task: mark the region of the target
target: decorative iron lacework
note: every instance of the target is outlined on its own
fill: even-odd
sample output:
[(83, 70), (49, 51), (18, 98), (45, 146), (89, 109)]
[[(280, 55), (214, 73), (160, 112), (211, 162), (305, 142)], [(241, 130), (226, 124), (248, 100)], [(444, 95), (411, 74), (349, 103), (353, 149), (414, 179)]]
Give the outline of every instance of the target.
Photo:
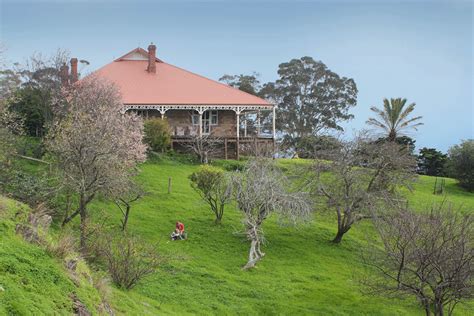
[(238, 114), (246, 110), (272, 110), (274, 106), (270, 105), (268, 106), (262, 105), (125, 105), (121, 112), (124, 113), (129, 110), (158, 110), (162, 114), (169, 110), (196, 110), (199, 114), (203, 114), (207, 110), (231, 110)]

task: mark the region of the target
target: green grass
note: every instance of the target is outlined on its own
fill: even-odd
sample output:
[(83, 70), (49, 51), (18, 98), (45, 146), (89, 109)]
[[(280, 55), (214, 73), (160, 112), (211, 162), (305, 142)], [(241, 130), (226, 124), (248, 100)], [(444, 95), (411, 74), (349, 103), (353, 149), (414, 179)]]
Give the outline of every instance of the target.
[[(213, 224), (213, 214), (190, 187), (188, 177), (198, 166), (181, 161), (161, 158), (154, 163), (146, 163), (141, 166), (142, 171), (138, 178), (149, 194), (133, 205), (128, 226), (131, 232), (156, 245), (157, 249), (170, 256), (171, 260), (157, 272), (145, 279), (130, 291), (114, 288), (109, 301), (117, 314), (148, 315), (158, 314), (288, 315), (423, 315), (414, 298), (390, 299), (380, 296), (364, 295), (357, 278), (365, 271), (359, 257), (359, 252), (372, 228), (369, 222), (358, 224), (344, 238), (342, 244), (336, 245), (329, 243), (336, 231), (334, 215), (325, 213), (316, 213), (314, 222), (297, 228), (279, 226), (275, 218), (271, 217), (263, 225), (267, 242), (263, 247), (266, 255), (253, 271), (244, 271), (240, 268), (245, 264), (249, 244), (242, 232), (241, 216), (232, 206), (227, 207), (221, 227)], [(474, 209), (474, 194), (466, 193), (457, 187), (454, 180), (446, 179), (446, 196), (435, 196), (431, 194), (435, 178), (419, 177), (412, 193), (406, 193), (412, 206), (420, 210), (428, 208), (436, 201), (448, 200), (465, 210)], [(96, 200), (90, 208), (91, 213), (100, 214), (104, 211), (109, 215), (108, 221), (119, 226), (120, 213), (113, 203)], [(169, 236), (177, 220), (184, 222), (190, 238), (186, 241), (169, 242)], [(307, 160), (278, 160), (284, 170), (289, 170), (298, 164), (307, 165)], [(54, 265), (54, 260), (43, 253), (40, 258), (41, 265)], [(455, 315), (465, 315), (473, 305), (457, 307)], [(68, 290), (67, 280), (58, 284), (58, 291)], [(239, 164), (219, 162), (220, 166), (232, 168)], [(2, 252), (13, 256), (15, 245)], [(172, 192), (168, 194), (168, 178), (172, 179)], [(24, 247), (34, 247), (20, 241)]]
[(25, 205), (0, 196), (0, 315), (39, 315), (50, 314), (71, 315), (73, 302), (70, 297), (74, 292), (89, 310), (94, 312), (101, 301), (98, 292), (82, 275), (78, 277), (80, 284), (76, 285), (72, 282), (59, 260), (50, 256), (42, 248), (26, 242), (19, 236), (14, 233), (16, 223), (26, 217), (28, 209)]
[[(242, 233), (241, 216), (233, 207), (227, 207), (222, 226), (214, 226), (212, 212), (199, 199), (198, 195), (190, 188), (188, 177), (198, 166), (163, 160), (157, 164), (143, 164), (139, 180), (150, 194), (133, 206), (128, 229), (150, 242), (159, 244), (158, 249), (178, 259), (173, 260), (166, 266), (127, 293), (148, 298), (177, 313), (202, 314), (228, 314), (251, 315), (261, 314), (352, 315), (356, 314), (375, 315), (416, 315), (422, 313), (413, 299), (397, 300), (363, 294), (357, 277), (364, 271), (359, 258), (359, 252), (371, 230), (370, 223), (359, 224), (348, 233), (340, 246), (329, 243), (335, 233), (335, 220), (332, 215), (322, 214), (316, 215), (313, 223), (297, 228), (279, 226), (274, 218), (268, 219), (263, 226), (267, 242), (264, 247), (266, 255), (254, 271), (244, 271), (240, 268), (245, 264), (249, 244)], [(429, 206), (433, 198), (440, 201), (444, 198), (430, 194), (433, 178), (421, 177), (409, 199), (419, 207)], [(455, 186), (453, 180), (448, 180), (447, 197), (454, 202), (472, 206), (474, 195), (465, 193)], [(177, 220), (184, 221), (190, 238), (183, 242), (169, 242), (168, 237)], [(111, 221), (119, 222), (119, 214), (113, 205), (103, 202), (94, 203), (94, 210), (102, 209), (112, 214)], [(278, 164), (287, 169), (297, 164), (309, 164), (303, 160), (281, 160)], [(167, 194), (168, 177), (172, 178), (172, 193)], [(462, 315), (462, 306), (457, 312)]]

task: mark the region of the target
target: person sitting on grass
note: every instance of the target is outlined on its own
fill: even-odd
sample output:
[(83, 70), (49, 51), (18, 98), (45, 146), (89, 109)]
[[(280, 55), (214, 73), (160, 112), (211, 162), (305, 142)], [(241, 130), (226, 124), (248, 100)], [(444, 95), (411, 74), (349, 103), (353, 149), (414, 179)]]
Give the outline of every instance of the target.
[(186, 238), (184, 230), (184, 224), (178, 221), (177, 220), (176, 225), (174, 232), (171, 235), (171, 239), (174, 240), (176, 240), (181, 239), (181, 240)]

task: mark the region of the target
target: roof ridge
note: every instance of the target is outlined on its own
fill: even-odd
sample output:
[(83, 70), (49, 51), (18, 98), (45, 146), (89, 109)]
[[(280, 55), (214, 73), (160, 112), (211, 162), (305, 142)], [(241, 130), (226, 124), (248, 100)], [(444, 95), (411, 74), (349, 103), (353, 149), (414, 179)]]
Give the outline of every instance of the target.
[[(148, 51), (140, 47), (138, 47), (130, 51), (118, 58), (114, 60), (113, 61), (113, 62), (124, 61), (133, 61), (131, 60), (126, 60), (123, 58), (130, 54), (135, 52), (139, 53), (144, 54), (147, 56), (148, 56)], [(161, 63), (165, 63), (162, 60), (157, 57), (155, 57), (156, 61)]]

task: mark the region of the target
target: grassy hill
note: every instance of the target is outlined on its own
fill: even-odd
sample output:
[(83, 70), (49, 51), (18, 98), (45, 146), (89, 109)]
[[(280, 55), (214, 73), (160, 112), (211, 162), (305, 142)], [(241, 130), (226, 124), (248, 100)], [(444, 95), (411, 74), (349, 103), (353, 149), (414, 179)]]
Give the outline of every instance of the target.
[[(360, 248), (364, 245), (367, 234), (374, 233), (369, 222), (360, 223), (350, 231), (339, 246), (329, 243), (336, 231), (336, 223), (333, 214), (316, 213), (313, 223), (299, 227), (280, 227), (274, 218), (270, 218), (263, 226), (267, 242), (264, 246), (265, 257), (253, 271), (240, 270), (246, 261), (248, 242), (242, 233), (241, 216), (233, 207), (227, 207), (221, 227), (213, 224), (213, 214), (190, 187), (188, 177), (198, 166), (171, 160), (163, 160), (157, 163), (145, 163), (138, 178), (149, 194), (133, 205), (128, 229), (153, 244), (173, 259), (164, 267), (129, 291), (114, 288), (110, 296), (110, 303), (117, 314), (179, 314), (292, 315), (422, 315), (422, 311), (413, 299), (390, 299), (383, 297), (364, 295), (358, 279), (364, 269), (359, 258)], [(37, 260), (30, 259), (27, 265), (36, 272), (26, 271), (17, 274), (31, 274), (30, 281), (39, 283), (29, 288), (22, 286), (16, 291), (25, 297), (24, 306), (43, 299), (34, 297), (33, 292), (48, 297), (42, 304), (59, 311), (68, 304), (66, 292), (73, 290), (60, 264), (43, 252), (25, 243), (10, 233), (2, 239), (0, 253), (0, 285), (9, 288), (19, 280), (4, 275), (5, 259), (23, 261), (36, 252)], [(446, 196), (436, 196), (432, 194), (434, 178), (420, 177), (413, 192), (407, 192), (410, 203), (420, 210), (436, 201), (448, 200), (467, 209), (474, 209), (474, 194), (465, 193), (456, 186), (454, 180), (446, 179)], [(102, 210), (110, 214), (109, 222), (119, 225), (120, 211), (111, 203), (97, 200), (90, 208), (97, 215)], [(169, 235), (177, 220), (184, 222), (189, 235), (188, 241), (170, 242)], [(94, 290), (90, 289), (81, 295), (88, 305), (94, 305)], [(287, 169), (298, 163), (308, 163), (303, 160), (280, 160), (280, 165)], [(44, 281), (53, 291), (51, 295), (41, 294), (39, 287)], [(33, 275), (55, 274), (58, 278), (38, 281)], [(474, 305), (457, 307), (456, 315), (465, 315)], [(167, 194), (168, 177), (172, 177), (172, 192)], [(0, 306), (7, 292), (0, 289)], [(2, 229), (11, 231), (11, 227), (2, 223)], [(0, 307), (0, 315), (10, 310)], [(49, 310), (41, 306), (37, 309), (44, 312)]]
[(84, 277), (88, 272), (86, 267), (82, 267), (84, 275), (79, 277), (77, 285), (69, 278), (60, 261), (51, 256), (38, 246), (28, 243), (15, 233), (15, 223), (27, 214), (29, 208), (20, 203), (0, 196), (0, 315), (35, 315), (56, 313), (61, 314), (67, 314), (72, 310), (73, 302), (70, 296), (74, 294), (91, 310), (95, 311), (100, 302), (100, 298), (98, 292), (90, 283), (86, 282)]

